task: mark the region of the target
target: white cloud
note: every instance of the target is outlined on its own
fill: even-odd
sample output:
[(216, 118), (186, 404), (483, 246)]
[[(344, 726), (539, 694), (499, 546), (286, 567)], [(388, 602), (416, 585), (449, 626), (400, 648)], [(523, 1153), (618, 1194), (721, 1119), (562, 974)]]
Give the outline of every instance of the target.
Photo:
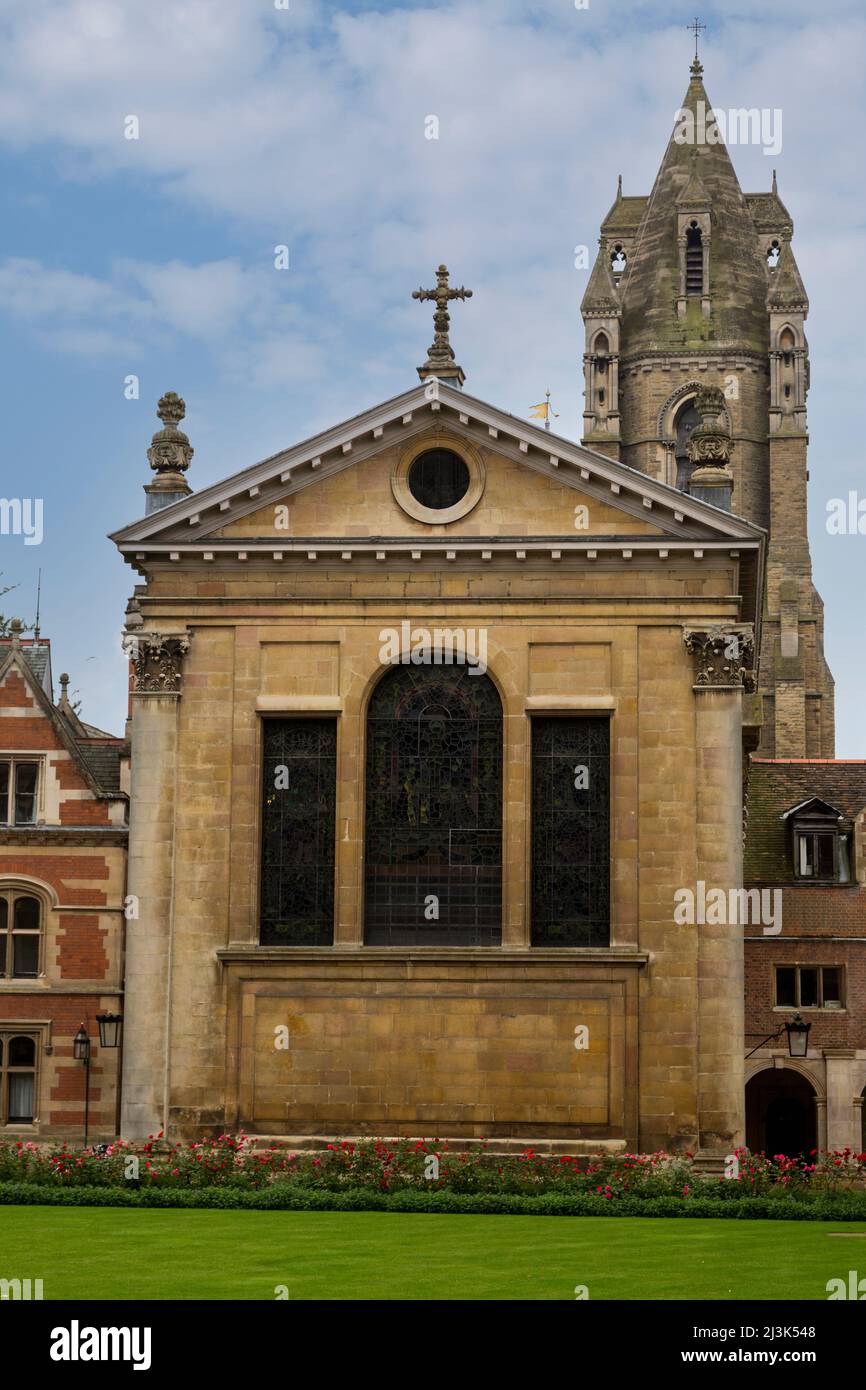
[[(236, 255), (179, 246), (167, 261), (130, 257), (104, 227), (83, 274), (26, 257), (0, 263), (0, 308), (62, 351), (92, 355), (162, 352), (165, 341), (183, 344), (213, 379), (210, 465), (229, 455), (224, 386), (253, 386), (270, 404), (256, 413), (255, 429), (286, 445), (287, 398), (303, 427), (324, 425), (410, 382), (431, 338), (429, 310), (408, 297), (443, 258), (476, 296), (453, 310), (453, 338), (471, 390), (521, 413), (550, 386), (566, 433), (579, 433), (582, 277), (571, 265), (574, 244), (594, 244), (621, 169), (626, 192), (649, 192), (687, 82), (690, 53), (686, 19), (653, 0), (575, 10), (569, 0), (453, 0), (367, 10), (335, 0), (291, 0), (290, 11), (276, 11), (267, 0), (163, 0), (154, 5), (75, 0), (58, 7), (0, 0), (0, 139), (13, 149), (53, 155), (57, 176), (70, 181), (132, 179), (140, 196), (167, 199), (235, 237)], [(795, 220), (795, 249), (812, 302), (812, 486), (819, 496), (835, 495), (860, 463), (857, 428), (866, 313), (866, 281), (855, 272), (866, 256), (859, 168), (866, 39), (862, 0), (787, 0), (783, 25), (765, 8), (753, 13), (722, 12), (702, 43), (709, 96), (722, 107), (779, 106), (784, 112), (784, 149), (777, 162), (748, 147), (732, 151), (745, 189), (768, 189), (775, 161), (784, 198)], [(282, 241), (291, 247), (291, 272), (273, 271), (273, 246)], [(424, 119), (434, 113), (441, 121), (438, 141), (424, 139)], [(140, 117), (141, 139), (122, 138), (127, 114)]]

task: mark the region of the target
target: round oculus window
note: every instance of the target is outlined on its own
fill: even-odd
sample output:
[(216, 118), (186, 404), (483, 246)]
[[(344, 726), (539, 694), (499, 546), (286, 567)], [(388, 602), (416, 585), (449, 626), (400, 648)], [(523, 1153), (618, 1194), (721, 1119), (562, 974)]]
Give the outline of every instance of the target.
[(407, 484), (412, 497), (423, 507), (433, 510), (446, 510), (458, 504), (468, 492), (470, 484), (470, 471), (464, 459), (454, 451), (443, 448), (434, 448), (421, 453), (413, 461), (408, 471)]

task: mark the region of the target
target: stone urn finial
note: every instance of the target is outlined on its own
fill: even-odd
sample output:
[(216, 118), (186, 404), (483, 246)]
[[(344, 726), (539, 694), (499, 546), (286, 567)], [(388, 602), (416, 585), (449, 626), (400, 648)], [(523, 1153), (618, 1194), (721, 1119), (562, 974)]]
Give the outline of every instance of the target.
[(178, 426), (185, 415), (185, 402), (176, 392), (168, 391), (158, 401), (157, 413), (164, 426), (153, 435), (147, 455), (151, 469), (157, 474), (155, 480), (145, 487), (148, 514), (190, 494), (191, 490), (184, 477), (194, 453), (188, 437)]
[(185, 415), (185, 402), (176, 392), (165, 392), (158, 402), (157, 413), (164, 426), (154, 434), (148, 453), (149, 466), (158, 473), (174, 472), (181, 474), (187, 470), (194, 452), (187, 435), (177, 427)]
[(718, 386), (705, 385), (698, 390), (695, 400), (695, 407), (701, 417), (701, 422), (692, 431), (689, 441), (689, 458), (693, 466), (688, 485), (688, 493), (727, 511), (731, 510), (733, 478), (728, 465), (734, 445), (727, 422), (724, 393)]

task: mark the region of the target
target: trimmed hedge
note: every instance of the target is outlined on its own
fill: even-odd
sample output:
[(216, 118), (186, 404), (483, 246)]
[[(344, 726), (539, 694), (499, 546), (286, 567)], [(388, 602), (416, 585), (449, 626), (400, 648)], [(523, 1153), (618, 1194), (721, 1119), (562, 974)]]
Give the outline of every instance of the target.
[(650, 1197), (621, 1196), (608, 1200), (600, 1196), (554, 1192), (530, 1195), (404, 1190), (389, 1193), (360, 1188), (340, 1192), (299, 1188), (285, 1183), (254, 1191), (227, 1187), (191, 1190), (155, 1188), (132, 1190), (102, 1187), (51, 1188), (34, 1183), (1, 1183), (0, 1205), (37, 1205), (150, 1209), (223, 1209), (318, 1211), (377, 1211), (403, 1213), (509, 1215), (759, 1219), (810, 1221), (866, 1221), (866, 1194), (835, 1195), (804, 1202), (791, 1198), (744, 1197), (735, 1201), (706, 1198)]

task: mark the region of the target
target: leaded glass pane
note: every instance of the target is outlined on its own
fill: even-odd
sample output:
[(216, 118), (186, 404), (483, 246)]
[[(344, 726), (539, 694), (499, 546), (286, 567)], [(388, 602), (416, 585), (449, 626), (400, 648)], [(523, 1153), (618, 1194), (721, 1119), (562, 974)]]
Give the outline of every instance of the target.
[(12, 973), (14, 978), (35, 978), (38, 974), (39, 944), (39, 937), (37, 933), (29, 934), (13, 934), (13, 968)]
[(34, 763), (16, 764), (15, 771), (15, 825), (34, 823), (36, 818), (36, 798), (38, 775), (38, 765)]
[(587, 946), (608, 946), (610, 942), (609, 880), (610, 876), (610, 731), (608, 718), (551, 718), (532, 719), (532, 941), (534, 945)]
[(261, 944), (284, 945), (327, 945), (333, 942), (336, 767), (336, 721), (332, 719), (265, 720), (263, 738), (263, 777), (260, 929)]
[(469, 487), (470, 479), (468, 467), (463, 459), (451, 450), (439, 448), (425, 451), (412, 462), (408, 475), (408, 486), (413, 497), (425, 507), (436, 510), (449, 509), (462, 499)]
[(501, 941), (502, 746), (502, 703), (491, 679), (467, 666), (399, 666), (385, 674), (374, 692), (368, 710), (366, 770), (365, 934), (368, 943), (383, 945), (498, 945)]
[(8, 1077), (8, 1091), (9, 1097), (8, 1112), (8, 1123), (31, 1123), (34, 1113), (34, 1103), (35, 1077), (34, 1073), (10, 1073)]

